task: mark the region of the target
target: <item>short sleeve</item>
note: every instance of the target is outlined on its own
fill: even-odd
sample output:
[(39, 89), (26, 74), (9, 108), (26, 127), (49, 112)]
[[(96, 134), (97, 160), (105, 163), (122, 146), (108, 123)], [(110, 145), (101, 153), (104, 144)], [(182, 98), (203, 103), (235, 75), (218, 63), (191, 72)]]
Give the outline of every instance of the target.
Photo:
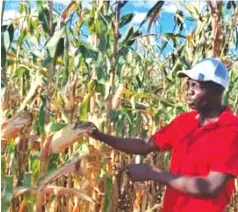
[(179, 123), (178, 125), (179, 120), (179, 116), (172, 121), (172, 122), (156, 132), (153, 136), (152, 134), (152, 138), (155, 144), (160, 150), (164, 151), (169, 150), (172, 148), (174, 139), (174, 135), (176, 135), (176, 131), (178, 130)]
[(210, 159), (210, 170), (213, 171), (224, 173), (232, 175), (237, 178), (238, 174), (238, 127), (237, 125), (234, 127), (232, 127), (224, 129), (220, 132), (220, 136), (217, 136), (217, 140), (214, 143), (214, 145), (211, 152)]

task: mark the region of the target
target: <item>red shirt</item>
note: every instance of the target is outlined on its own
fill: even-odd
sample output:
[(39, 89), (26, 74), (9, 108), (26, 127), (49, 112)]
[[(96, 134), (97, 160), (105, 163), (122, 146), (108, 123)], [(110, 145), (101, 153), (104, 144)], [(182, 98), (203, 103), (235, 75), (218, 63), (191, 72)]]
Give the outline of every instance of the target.
[[(229, 108), (226, 108), (217, 121), (201, 127), (199, 125), (199, 115), (197, 111), (190, 112), (181, 114), (168, 125), (157, 132), (153, 135), (153, 139), (157, 147), (162, 150), (171, 150), (170, 172), (174, 174), (189, 176), (207, 176), (210, 171), (214, 171), (233, 175), (234, 177), (238, 176), (238, 118), (233, 115)], [(226, 207), (230, 200), (234, 189), (234, 179), (230, 179), (224, 186), (219, 193), (217, 197), (209, 197), (203, 198), (181, 192), (174, 189), (168, 186), (164, 198), (163, 212), (224, 212)]]

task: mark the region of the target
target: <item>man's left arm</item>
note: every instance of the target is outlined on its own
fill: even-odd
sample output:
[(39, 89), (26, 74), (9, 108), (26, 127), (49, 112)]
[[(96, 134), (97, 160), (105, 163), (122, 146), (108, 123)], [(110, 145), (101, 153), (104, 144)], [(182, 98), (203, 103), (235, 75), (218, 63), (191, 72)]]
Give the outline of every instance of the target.
[(179, 191), (193, 195), (204, 197), (216, 197), (221, 189), (227, 181), (233, 177), (231, 175), (218, 172), (215, 172), (211, 171), (208, 175), (204, 177), (197, 176), (187, 176), (175, 175), (169, 172), (162, 171), (158, 169), (152, 169), (151, 173), (149, 178), (159, 183), (162, 183), (175, 189)]
[(156, 182), (164, 184), (173, 188), (179, 191), (193, 195), (204, 197), (215, 197), (227, 181), (234, 177), (231, 175), (218, 172), (211, 171), (208, 175), (204, 177), (196, 176), (187, 176), (177, 175), (155, 168), (153, 168), (145, 164), (132, 164), (125, 167), (123, 167), (121, 171), (126, 171), (132, 181), (143, 181), (152, 180)]

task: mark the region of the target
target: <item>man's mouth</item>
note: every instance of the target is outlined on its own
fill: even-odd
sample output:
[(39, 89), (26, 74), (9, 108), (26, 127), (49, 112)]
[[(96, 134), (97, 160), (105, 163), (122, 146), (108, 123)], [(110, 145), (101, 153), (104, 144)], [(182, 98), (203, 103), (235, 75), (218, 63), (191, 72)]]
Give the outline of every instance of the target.
[(192, 104), (194, 102), (193, 98), (189, 97), (187, 97), (187, 102), (188, 104)]

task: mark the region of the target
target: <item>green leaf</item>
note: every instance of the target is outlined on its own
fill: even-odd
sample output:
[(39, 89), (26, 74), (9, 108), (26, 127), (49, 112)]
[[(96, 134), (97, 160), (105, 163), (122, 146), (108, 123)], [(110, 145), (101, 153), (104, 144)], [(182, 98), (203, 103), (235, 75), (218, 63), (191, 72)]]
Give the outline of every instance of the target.
[(79, 104), (79, 108), (80, 120), (86, 120), (87, 118), (88, 109), (89, 105), (89, 101), (91, 96), (89, 93), (84, 99), (80, 105)]
[(135, 41), (135, 40), (137, 37), (138, 36), (142, 34), (139, 31), (139, 30), (132, 26), (133, 27), (131, 27), (127, 30), (123, 39), (122, 40), (121, 45), (130, 47)]
[(168, 150), (167, 152), (165, 152), (164, 156), (164, 160), (163, 163), (164, 161), (164, 166), (167, 168), (169, 168), (170, 158), (170, 153)]
[(45, 98), (41, 96), (41, 102), (39, 114), (38, 120), (39, 122), (39, 126), (40, 134), (44, 134), (45, 132), (45, 114), (46, 100)]
[(184, 23), (183, 16), (184, 18), (183, 11), (179, 10), (177, 10), (175, 14), (174, 19), (175, 23), (179, 26), (180, 31), (182, 31), (184, 27)]
[(229, 105), (229, 90), (227, 93), (226, 91), (223, 97), (223, 103), (225, 106)]
[(106, 68), (104, 68), (100, 66), (96, 68), (96, 71), (97, 79), (101, 81), (100, 82), (105, 84), (106, 80), (107, 82), (108, 76), (108, 75), (105, 69)]
[(15, 143), (13, 139), (11, 139), (10, 142), (7, 143), (7, 152), (10, 153), (14, 153), (15, 155)]
[(55, 54), (54, 58), (55, 57), (56, 58), (61, 56), (62, 54), (63, 56), (66, 51), (68, 55), (68, 53), (69, 53), (65, 47), (64, 42), (64, 38), (60, 38), (58, 43), (57, 46)]
[(118, 119), (118, 111), (115, 110), (110, 113), (110, 118), (111, 122), (112, 122), (116, 123)]
[(32, 24), (32, 18), (30, 17), (29, 16), (27, 21), (28, 27), (28, 31), (29, 31), (32, 36), (34, 32), (33, 22)]
[(48, 170), (53, 170), (57, 169), (58, 165), (59, 154), (57, 153), (53, 153), (50, 158), (49, 163)]
[(109, 44), (108, 39), (108, 38), (105, 33), (100, 33), (99, 38), (99, 44), (98, 49), (99, 47), (100, 52), (104, 53), (107, 49), (109, 45), (107, 44)]
[(49, 34), (49, 12), (48, 7), (47, 9), (45, 3), (49, 2), (47, 1), (37, 1), (37, 10), (39, 15), (39, 19), (44, 31)]
[(50, 57), (53, 58), (55, 57), (57, 48), (58, 48), (58, 44), (63, 35), (65, 31), (65, 27), (61, 27), (63, 28), (57, 31), (55, 31), (55, 32), (51, 38), (46, 45), (47, 48), (49, 53)]
[(236, 51), (238, 48), (238, 28), (236, 26), (235, 30), (236, 36), (236, 43), (235, 41)]
[(23, 8), (24, 10), (23, 6), (23, 2), (21, 2), (19, 6), (19, 9), (18, 10), (21, 15), (23, 12)]
[(120, 134), (121, 133), (123, 128), (125, 124), (124, 125), (124, 120), (122, 119), (120, 119), (116, 124), (115, 130), (117, 134)]
[(28, 35), (28, 34), (26, 29), (24, 29), (21, 33), (19, 38), (17, 42), (17, 43), (19, 46), (27, 39)]
[(6, 51), (3, 39), (3, 36), (1, 36), (1, 67), (3, 68), (5, 66), (6, 62), (6, 58), (7, 54), (6, 56)]
[(110, 212), (111, 210), (112, 200), (111, 202), (113, 191), (113, 182), (111, 177), (107, 176), (105, 178), (105, 186), (104, 190), (105, 192), (104, 203), (103, 212)]
[(13, 78), (21, 78), (26, 70), (25, 68), (20, 67), (19, 69), (18, 67), (14, 75), (13, 74)]
[(66, 85), (68, 81), (69, 71), (69, 67), (70, 69), (69, 64), (69, 37), (68, 33), (69, 33), (67, 29), (66, 32), (66, 37), (64, 41), (64, 51), (62, 49), (62, 52), (64, 52), (64, 58), (65, 65), (63, 73), (62, 85), (63, 89)]
[(150, 30), (152, 23), (156, 21), (158, 17), (162, 7), (163, 6), (165, 2), (163, 1), (156, 1), (155, 5), (149, 10), (145, 18), (141, 23), (139, 27), (140, 27), (147, 21), (149, 21), (148, 26), (148, 31)]
[(21, 14), (25, 13), (26, 14), (30, 14), (31, 10), (30, 12), (30, 5), (28, 1), (23, 1), (25, 2), (21, 1), (19, 7), (19, 13)]
[(135, 29), (133, 26), (129, 28), (126, 32), (124, 36), (124, 38), (122, 42), (122, 43), (130, 39), (133, 35), (135, 31)]
[(9, 175), (5, 176), (5, 181), (3, 185), (2, 184), (3, 189), (2, 187), (2, 194), (1, 192), (2, 196), (1, 207), (1, 211), (9, 211), (9, 208), (11, 203), (13, 192), (13, 176)]
[(9, 48), (10, 44), (10, 37), (8, 31), (7, 31), (2, 34), (5, 48), (7, 50)]
[(96, 22), (96, 28), (99, 39), (99, 43), (98, 47), (100, 51), (100, 52), (105, 53), (105, 51), (109, 48), (110, 32), (109, 34), (111, 27), (111, 17), (104, 15), (100, 12), (98, 14), (98, 20)]
[(14, 38), (14, 28), (13, 24), (10, 24), (8, 27), (8, 31), (10, 39), (10, 42), (12, 42)]
[(185, 36), (181, 34), (173, 33), (165, 33), (164, 36), (169, 39), (182, 38), (186, 39), (186, 36)]
[(60, 123), (52, 123), (50, 127), (50, 132), (54, 132), (58, 131), (64, 127), (66, 126), (66, 124)]
[(1, 177), (4, 177), (5, 176), (6, 164), (5, 156), (2, 155), (1, 158)]
[(120, 25), (119, 23), (120, 27), (120, 28), (126, 25), (127, 24), (133, 19), (134, 15), (133, 13), (131, 13), (123, 15), (120, 19)]
[(32, 179), (32, 173), (27, 172), (29, 173), (24, 173), (23, 182), (23, 186), (25, 187), (29, 187), (32, 185), (31, 181), (32, 181), (31, 177)]
[(31, 152), (30, 154), (29, 161), (30, 169), (32, 173), (32, 179), (33, 177), (32, 181), (35, 182), (38, 178), (38, 177), (40, 170), (40, 162), (39, 158), (40, 156), (40, 152)]
[(82, 54), (86, 62), (87, 62), (86, 60), (88, 59), (92, 59), (92, 62), (96, 63), (94, 62), (97, 61), (99, 55), (98, 51), (88, 44), (85, 44), (81, 42), (78, 47), (78, 49), (76, 53), (76, 54), (80, 53)]

